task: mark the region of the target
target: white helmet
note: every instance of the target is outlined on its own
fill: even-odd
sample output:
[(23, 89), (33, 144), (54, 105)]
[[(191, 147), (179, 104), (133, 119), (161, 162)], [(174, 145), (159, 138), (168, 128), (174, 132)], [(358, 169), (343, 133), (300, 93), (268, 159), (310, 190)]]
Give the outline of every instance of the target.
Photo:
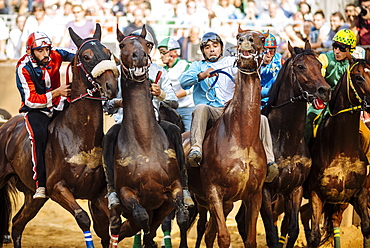
[[(154, 44), (154, 39), (153, 37), (148, 30), (147, 30), (145, 39), (150, 42)], [(136, 30), (130, 33), (132, 34), (129, 35), (135, 35), (140, 36), (140, 35), (142, 31), (142, 29), (137, 29), (139, 30)]]

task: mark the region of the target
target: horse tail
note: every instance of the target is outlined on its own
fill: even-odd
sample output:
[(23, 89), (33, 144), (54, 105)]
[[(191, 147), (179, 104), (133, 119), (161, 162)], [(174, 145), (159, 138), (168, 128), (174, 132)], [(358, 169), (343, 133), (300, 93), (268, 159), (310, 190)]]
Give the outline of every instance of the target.
[(334, 230), (333, 221), (332, 217), (334, 213), (341, 211), (340, 209), (340, 205), (336, 204), (332, 204), (326, 203), (325, 204), (323, 208), (324, 220), (324, 224), (322, 230), (323, 231), (322, 236), (323, 237), (320, 242), (320, 246), (327, 242), (329, 239), (333, 237)]
[(16, 189), (14, 180), (8, 180), (3, 187), (0, 188), (0, 246), (1, 248), (4, 240), (4, 235), (8, 234), (9, 224), (11, 219), (12, 207), (12, 202), (15, 202), (15, 197), (17, 192)]

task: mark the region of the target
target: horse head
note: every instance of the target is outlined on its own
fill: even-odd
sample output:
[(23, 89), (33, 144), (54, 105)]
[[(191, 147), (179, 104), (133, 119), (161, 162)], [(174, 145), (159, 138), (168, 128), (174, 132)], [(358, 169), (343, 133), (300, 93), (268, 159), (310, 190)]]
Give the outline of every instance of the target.
[(310, 43), (306, 40), (304, 49), (296, 47), (293, 48), (288, 41), (288, 49), (291, 54), (291, 58), (285, 62), (289, 64), (287, 69), (291, 71), (290, 75), (285, 76), (292, 76), (292, 86), (296, 94), (302, 94), (303, 98), (305, 96), (307, 101), (311, 101), (316, 98), (318, 98), (326, 102), (330, 100), (331, 93), (331, 89), (329, 85), (321, 74), (321, 63), (317, 59), (316, 54), (312, 51)]
[[(100, 91), (100, 94), (110, 99), (116, 97), (118, 89), (118, 85), (117, 78), (120, 76), (114, 56), (111, 51), (104, 46), (101, 42), (101, 26), (97, 22), (95, 32), (92, 38), (83, 39), (70, 28), (69, 31), (71, 38), (78, 48), (75, 59), (75, 65), (80, 68), (80, 72), (86, 88), (87, 87), (86, 91), (91, 95), (96, 91)], [(77, 74), (75, 78), (79, 78)]]
[(261, 32), (249, 30), (242, 30), (239, 25), (237, 39), (237, 55), (238, 59), (237, 59), (236, 63), (239, 69), (243, 72), (257, 72), (262, 63), (264, 47), (264, 43), (269, 34), (268, 33), (262, 34)]
[[(370, 109), (370, 104), (369, 106), (368, 101), (370, 101), (370, 61), (361, 59), (357, 59), (359, 60), (355, 60), (353, 64), (351, 64), (347, 72), (347, 80), (346, 78), (347, 86), (346, 86), (348, 93), (348, 100), (352, 106), (361, 106), (361, 109), (366, 110)], [(348, 73), (350, 74), (348, 77)]]
[(125, 36), (117, 27), (117, 39), (119, 43), (120, 50), (120, 54), (122, 70), (122, 76), (138, 82), (143, 82), (148, 76), (149, 65), (150, 55), (151, 48), (153, 47), (153, 43), (145, 39), (147, 31), (144, 24), (140, 35), (131, 35)]

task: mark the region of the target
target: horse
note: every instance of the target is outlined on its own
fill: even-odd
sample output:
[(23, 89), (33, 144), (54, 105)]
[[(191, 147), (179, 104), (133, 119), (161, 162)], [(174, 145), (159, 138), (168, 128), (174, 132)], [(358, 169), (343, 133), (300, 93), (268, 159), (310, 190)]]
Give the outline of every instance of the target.
[[(87, 247), (94, 247), (90, 232), (90, 219), (86, 211), (81, 208), (75, 199), (89, 199), (90, 209), (94, 222), (94, 228), (101, 241), (103, 247), (108, 247), (110, 239), (109, 232), (109, 211), (105, 197), (106, 191), (106, 182), (102, 164), (103, 113), (101, 100), (106, 97), (110, 99), (116, 96), (118, 87), (117, 78), (119, 74), (112, 52), (100, 43), (101, 35), (101, 27), (97, 23), (95, 32), (92, 38), (82, 39), (71, 29), (69, 29), (70, 34), (78, 49), (72, 63), (72, 69), (71, 98), (69, 107), (59, 114), (49, 125), (48, 141), (45, 153), (46, 173), (46, 185), (48, 197), (59, 204), (74, 216), (79, 226), (84, 233)], [(32, 178), (31, 145), (23, 116), (17, 115), (5, 123), (0, 129), (0, 214), (1, 226), (7, 228), (10, 218), (12, 202), (10, 195), (15, 186), (25, 194), (23, 206), (13, 218), (12, 237), (15, 248), (21, 247), (21, 241), (22, 233), (27, 223), (34, 218), (47, 199), (32, 199), (35, 189), (35, 183)], [(4, 233), (0, 233), (1, 238)]]
[[(317, 56), (311, 49), (310, 43), (306, 41), (304, 49), (296, 47), (294, 49), (289, 42), (288, 46), (291, 56), (284, 64), (279, 72), (278, 76), (269, 93), (269, 100), (268, 104), (261, 112), (267, 116), (269, 121), (272, 139), (274, 146), (274, 153), (280, 172), (273, 182), (264, 184), (262, 206), (260, 211), (264, 224), (266, 232), (266, 239), (268, 247), (282, 247), (285, 242), (287, 233), (289, 238), (286, 247), (293, 247), (299, 233), (298, 215), (301, 204), (303, 191), (302, 184), (306, 179), (310, 171), (312, 161), (310, 156), (309, 149), (304, 140), (304, 132), (306, 116), (307, 102), (311, 101), (315, 98), (319, 98), (324, 101), (328, 101), (330, 97), (330, 87), (321, 75), (321, 63), (317, 60)], [(274, 209), (273, 199), (279, 195), (283, 198), (285, 210), (284, 220), (281, 227), (281, 235), (278, 243), (278, 236), (277, 229), (274, 223), (277, 218), (273, 213), (280, 210)], [(244, 207), (242, 206), (236, 217), (238, 223), (239, 231), (243, 239), (246, 238), (243, 221), (244, 219)]]
[[(242, 200), (246, 206), (246, 228), (247, 238), (244, 242), (245, 247), (256, 247), (256, 225), (262, 198), (262, 188), (266, 173), (266, 157), (259, 134), (260, 120), (260, 81), (258, 71), (262, 61), (263, 43), (268, 34), (263, 34), (257, 31), (243, 30), (239, 27), (237, 38), (237, 58), (235, 63), (238, 69), (233, 97), (213, 126), (207, 131), (203, 144), (203, 157), (200, 168), (191, 167), (188, 163), (189, 187), (200, 207), (200, 210), (204, 213), (206, 208), (211, 214), (205, 232), (205, 240), (207, 247), (212, 247), (217, 234), (219, 247), (229, 247), (231, 242), (225, 219), (232, 209), (234, 201)], [(186, 141), (182, 142), (187, 155), (189, 152), (189, 146)], [(198, 223), (198, 229), (202, 228)]]
[[(147, 32), (144, 25), (140, 36), (124, 36), (121, 31), (117, 28), (117, 38), (120, 48), (122, 97), (125, 114), (117, 139), (114, 155), (114, 175), (115, 189), (123, 207), (111, 210), (111, 232), (113, 247), (117, 247), (118, 241), (134, 235), (142, 229), (144, 233), (143, 240), (145, 247), (157, 247), (153, 239), (159, 226), (168, 214), (176, 207), (177, 222), (181, 232), (181, 240), (180, 247), (187, 247), (186, 234), (186, 228), (188, 220), (188, 214), (183, 201), (180, 170), (177, 164), (176, 155), (172, 144), (159, 124), (156, 119), (150, 92), (151, 82), (148, 75), (150, 44), (145, 38)], [(122, 224), (120, 218), (122, 214), (127, 220)]]
[[(311, 144), (312, 168), (308, 179), (310, 208), (312, 212), (311, 219), (311, 228), (307, 242), (309, 247), (317, 247), (330, 239), (334, 230), (334, 247), (340, 247), (340, 226), (343, 211), (347, 208), (348, 204), (352, 204), (355, 210), (361, 219), (361, 229), (364, 240), (364, 247), (370, 247), (370, 231), (369, 214), (367, 209), (368, 203), (368, 192), (366, 188), (367, 166), (367, 159), (360, 145), (359, 125), (360, 121), (360, 111), (368, 109), (367, 101), (370, 97), (370, 61), (358, 59), (351, 62), (347, 72), (343, 74), (333, 92), (332, 97), (321, 116), (321, 123), (318, 127), (316, 137)], [(323, 237), (322, 239), (320, 231), (321, 214), (324, 214)]]

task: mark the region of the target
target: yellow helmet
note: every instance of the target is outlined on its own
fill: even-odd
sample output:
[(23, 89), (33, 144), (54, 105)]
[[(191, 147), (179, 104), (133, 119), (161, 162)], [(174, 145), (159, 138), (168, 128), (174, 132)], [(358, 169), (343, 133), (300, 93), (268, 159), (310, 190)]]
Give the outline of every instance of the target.
[(354, 50), (356, 46), (357, 41), (356, 39), (356, 35), (351, 30), (347, 29), (342, 29), (337, 32), (333, 39), (334, 42), (337, 42), (342, 44), (347, 45), (350, 47), (350, 52), (352, 53)]

